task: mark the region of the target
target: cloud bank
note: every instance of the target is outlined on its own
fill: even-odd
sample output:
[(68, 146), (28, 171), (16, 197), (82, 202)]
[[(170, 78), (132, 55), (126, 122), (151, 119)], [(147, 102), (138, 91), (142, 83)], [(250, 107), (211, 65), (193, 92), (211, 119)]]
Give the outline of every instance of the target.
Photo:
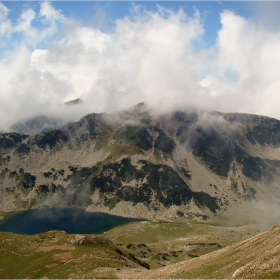
[[(16, 21), (11, 21), (10, 12), (4, 4), (0, 2), (0, 46), (2, 50), (0, 62), (0, 82), (0, 130), (8, 130), (11, 123), (39, 114), (44, 114), (61, 117), (67, 120), (76, 120), (88, 113), (97, 112), (110, 112), (126, 108), (143, 101), (153, 108), (164, 111), (191, 107), (229, 112), (241, 112), (261, 114), (280, 119), (278, 104), (280, 100), (280, 29), (267, 28), (263, 25), (249, 20), (227, 10), (220, 13), (221, 28), (217, 33), (216, 44), (209, 48), (196, 48), (197, 43), (203, 41), (204, 35), (203, 19), (197, 9), (192, 15), (188, 15), (182, 10), (174, 11), (158, 6), (157, 11), (150, 11), (141, 6), (133, 5), (131, 15), (117, 20), (112, 31), (106, 33), (93, 26), (84, 26), (72, 19), (65, 16), (62, 11), (56, 10), (51, 2), (41, 2), (39, 12), (26, 7)], [(81, 105), (67, 108), (58, 104), (80, 97), (85, 102)]]

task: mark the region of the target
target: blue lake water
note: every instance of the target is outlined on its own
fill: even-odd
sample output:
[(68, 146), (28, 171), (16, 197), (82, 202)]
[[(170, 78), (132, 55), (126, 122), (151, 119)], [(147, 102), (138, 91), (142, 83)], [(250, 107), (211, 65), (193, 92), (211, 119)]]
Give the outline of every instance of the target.
[(29, 210), (10, 215), (0, 222), (0, 231), (7, 232), (11, 232), (21, 234), (27, 234), (31, 235), (52, 230), (62, 230), (68, 233), (87, 234), (99, 234), (121, 225), (134, 221), (141, 221), (138, 219), (128, 218), (101, 213), (91, 212), (86, 212), (85, 210), (77, 208), (78, 209), (71, 208), (61, 209), (49, 208), (47, 209), (43, 209)]

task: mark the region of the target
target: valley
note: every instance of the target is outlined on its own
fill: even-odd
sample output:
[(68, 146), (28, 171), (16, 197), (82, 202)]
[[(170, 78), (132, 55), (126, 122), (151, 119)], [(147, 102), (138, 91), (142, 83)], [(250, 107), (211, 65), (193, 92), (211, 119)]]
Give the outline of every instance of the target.
[(258, 233), (255, 225), (249, 225), (238, 227), (227, 227), (194, 222), (190, 223), (162, 222), (150, 222), (135, 222), (115, 228), (106, 232), (101, 235), (67, 234), (61, 231), (51, 231), (34, 235), (22, 235), (4, 232), (0, 234), (1, 250), (0, 259), (0, 278), (7, 278), (80, 278), (105, 278), (109, 279), (116, 278), (131, 277), (136, 273), (141, 273), (174, 264), (181, 261), (191, 260), (246, 239)]
[[(244, 114), (196, 111), (178, 111), (162, 114), (151, 111), (143, 102), (129, 109), (109, 114), (89, 114), (77, 121), (31, 135), (20, 134), (16, 132), (0, 133), (0, 216), (3, 220), (9, 213), (54, 208), (80, 209), (89, 213), (105, 213), (118, 216), (146, 220), (122, 225), (98, 235), (84, 234), (68, 234), (62, 231), (49, 231), (32, 235), (23, 235), (5, 232), (0, 233), (1, 255), (0, 278), (208, 278), (254, 277), (277, 278), (280, 273), (275, 262), (269, 263), (269, 257), (262, 262), (272, 269), (270, 274), (260, 270), (254, 274), (253, 267), (260, 262), (259, 256), (273, 251), (272, 261), (278, 256), (278, 249), (273, 250), (271, 240), (278, 246), (279, 228), (270, 229), (280, 222), (279, 208), (280, 190), (278, 182), (280, 178), (280, 121), (262, 116)], [(20, 263), (23, 270), (14, 269)], [(250, 251), (256, 252), (255, 257)]]

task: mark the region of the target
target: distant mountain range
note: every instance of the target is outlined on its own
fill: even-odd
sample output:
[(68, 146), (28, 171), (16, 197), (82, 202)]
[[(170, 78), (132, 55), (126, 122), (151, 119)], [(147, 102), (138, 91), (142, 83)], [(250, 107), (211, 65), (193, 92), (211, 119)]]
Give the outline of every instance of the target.
[(54, 129), (63, 125), (64, 123), (61, 119), (45, 116), (47, 115), (39, 115), (32, 118), (28, 119), (24, 121), (18, 122), (12, 125), (10, 129), (12, 131), (21, 134), (30, 135), (34, 135), (38, 133)]
[[(50, 130), (57, 128), (61, 126), (66, 123), (62, 119), (44, 115), (38, 115), (31, 118), (21, 121), (18, 122), (10, 126), (10, 131), (15, 132), (22, 134), (28, 135), (32, 135), (32, 136), (38, 133)], [(83, 104), (83, 100), (79, 98), (76, 99), (72, 100), (71, 100), (62, 104), (61, 105), (61, 106), (65, 106), (67, 107), (75, 105)]]
[[(278, 205), (280, 194), (278, 184), (280, 176), (280, 121), (267, 117), (247, 114), (192, 111), (176, 111), (166, 114), (155, 114), (145, 104), (141, 103), (131, 109), (109, 114), (90, 114), (77, 121), (54, 129), (50, 128), (59, 124), (56, 120), (50, 121), (42, 116), (27, 124), (17, 125), (15, 130), (21, 133), (0, 133), (0, 211), (9, 211), (46, 206), (83, 207), (90, 211), (101, 211), (119, 215), (152, 219), (196, 219), (201, 220), (210, 219), (220, 214), (227, 215), (234, 208), (242, 209), (243, 205), (261, 201)], [(37, 130), (43, 131), (32, 136), (25, 135)]]

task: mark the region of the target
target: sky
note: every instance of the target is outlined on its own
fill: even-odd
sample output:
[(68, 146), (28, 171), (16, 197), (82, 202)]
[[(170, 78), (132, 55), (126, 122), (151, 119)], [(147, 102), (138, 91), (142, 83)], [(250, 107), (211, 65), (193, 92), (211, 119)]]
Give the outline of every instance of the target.
[[(52, 1), (2, 1), (0, 8), (0, 130), (8, 131), (13, 123), (41, 114), (59, 117), (69, 121), (74, 121), (89, 113), (110, 112), (125, 109), (143, 101), (156, 111), (165, 112), (172, 110), (194, 108), (227, 112), (253, 113), (280, 119), (280, 18), (278, 14), (280, 10), (280, 2), (255, 1), (137, 1), (133, 2), (127, 1)], [(80, 97), (84, 102), (80, 105), (69, 107), (59, 105), (63, 103)]]

